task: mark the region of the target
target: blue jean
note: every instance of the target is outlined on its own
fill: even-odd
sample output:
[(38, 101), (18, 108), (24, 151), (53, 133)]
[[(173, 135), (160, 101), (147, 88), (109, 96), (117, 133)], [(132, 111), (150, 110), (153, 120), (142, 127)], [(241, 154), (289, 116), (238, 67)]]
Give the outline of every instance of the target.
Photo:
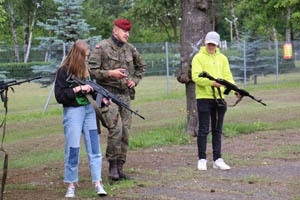
[(78, 107), (64, 107), (64, 118), (63, 122), (64, 126), (65, 144), (65, 150), (64, 173), (64, 182), (71, 183), (78, 182), (78, 166), (79, 160), (80, 144), (81, 134), (83, 134), (86, 150), (88, 156), (92, 178), (92, 182), (101, 181), (102, 157), (100, 146), (100, 139), (97, 131), (96, 118), (95, 110), (91, 104), (86, 105)]

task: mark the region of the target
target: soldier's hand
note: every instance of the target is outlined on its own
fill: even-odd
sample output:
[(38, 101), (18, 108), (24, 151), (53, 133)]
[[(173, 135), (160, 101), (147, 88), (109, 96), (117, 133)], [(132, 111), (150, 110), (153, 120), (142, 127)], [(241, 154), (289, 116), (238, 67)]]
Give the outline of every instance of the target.
[(135, 87), (136, 85), (136, 83), (134, 81), (128, 80), (128, 87), (131, 88)]
[(120, 69), (109, 70), (108, 73), (109, 76), (114, 78), (118, 80), (119, 80), (127, 76), (124, 72), (126, 71), (126, 69), (118, 68)]
[(235, 94), (237, 98), (241, 98), (241, 95), (237, 92), (235, 92)]
[(218, 88), (222, 86), (222, 85), (218, 83), (215, 81), (213, 82), (213, 86)]
[(102, 101), (106, 106), (111, 105), (109, 104), (113, 104), (112, 103), (111, 99), (107, 100), (109, 99), (103, 98)]

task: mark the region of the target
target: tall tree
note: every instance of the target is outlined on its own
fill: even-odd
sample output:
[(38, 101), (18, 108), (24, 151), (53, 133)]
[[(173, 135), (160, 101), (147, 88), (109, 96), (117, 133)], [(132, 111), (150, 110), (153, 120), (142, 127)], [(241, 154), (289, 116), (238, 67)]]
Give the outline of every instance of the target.
[(39, 2), (37, 0), (31, 1), (29, 2), (32, 3), (31, 8), (32, 14), (33, 12), (31, 19), (31, 26), (29, 36), (28, 38), (29, 27), (29, 23), (30, 21), (29, 17), (30, 15), (28, 13), (27, 18), (27, 19), (24, 23), (24, 63), (27, 63), (30, 54), (31, 46), (35, 24), (37, 12), (37, 10), (40, 6), (40, 2)]
[(194, 55), (198, 52), (200, 45), (203, 45), (204, 39), (207, 32), (211, 30), (209, 14), (210, 1), (206, 0), (181, 0), (181, 13), (182, 17), (181, 24), (180, 28), (181, 28), (180, 42), (181, 46), (181, 65), (176, 72), (177, 80), (185, 85), (186, 89), (187, 115), (187, 121), (186, 132), (193, 136), (197, 136), (198, 124), (198, 120), (196, 104), (195, 91), (195, 85), (191, 79), (191, 62)]
[(71, 43), (79, 39), (87, 38), (90, 30), (95, 29), (89, 27), (85, 20), (81, 18), (83, 10), (83, 5), (82, 7), (83, 0), (54, 0), (54, 2), (58, 4), (57, 18), (52, 19), (48, 19), (45, 23), (41, 22), (38, 22), (38, 25), (49, 31), (55, 33), (55, 36), (45, 37), (40, 37), (36, 39), (43, 40), (41, 45), (48, 46), (52, 43), (57, 44), (67, 43)]
[(235, 9), (234, 0), (231, 0), (231, 11), (232, 21), (234, 28), (236, 36), (236, 39), (238, 43), (240, 42), (240, 38), (237, 24), (237, 19), (238, 19), (235, 14)]
[(109, 37), (112, 33), (112, 28), (114, 20), (122, 17), (122, 14), (128, 10), (127, 5), (128, 4), (123, 3), (119, 0), (85, 0), (83, 4), (84, 9), (82, 17), (86, 19), (89, 23), (91, 26), (96, 28), (95, 30), (91, 30), (91, 35), (95, 36), (96, 35), (100, 35), (105, 38)]
[[(150, 0), (146, 1), (142, 0), (127, 0), (127, 5), (129, 2), (132, 6), (129, 10), (130, 15), (136, 20), (141, 22), (142, 28), (149, 27), (156, 27), (160, 28), (167, 33), (169, 42), (173, 42), (171, 41), (178, 42), (178, 27), (180, 15), (180, 10), (179, 8), (180, 4), (179, 0)], [(173, 33), (172, 35), (170, 32), (170, 27)]]
[(8, 2), (7, 5), (9, 12), (10, 16), (11, 26), (13, 36), (14, 44), (14, 48), (15, 52), (16, 62), (19, 62), (20, 60), (19, 53), (19, 49), (17, 33), (16, 28), (17, 27), (16, 22), (15, 13), (14, 8), (12, 2)]
[(300, 1), (296, 0), (278, 0), (275, 5), (274, 7), (278, 9), (283, 9), (284, 12), (286, 17), (285, 37), (286, 41), (290, 42), (293, 38), (292, 37), (292, 30), (294, 29), (298, 31), (300, 30)]

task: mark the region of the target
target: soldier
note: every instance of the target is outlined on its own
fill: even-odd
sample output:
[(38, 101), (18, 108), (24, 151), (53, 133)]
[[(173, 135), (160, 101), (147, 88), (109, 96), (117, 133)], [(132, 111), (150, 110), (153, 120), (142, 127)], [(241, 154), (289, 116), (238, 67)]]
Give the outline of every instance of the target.
[[(129, 106), (135, 95), (135, 89), (134, 89), (142, 78), (146, 68), (146, 64), (134, 46), (128, 42), (129, 32), (132, 26), (130, 22), (124, 19), (119, 19), (115, 21), (111, 37), (98, 43), (93, 50), (89, 60), (89, 68), (93, 77), (100, 84), (108, 90), (122, 99)], [(123, 172), (123, 165), (125, 164), (129, 141), (129, 132), (131, 124), (131, 112), (114, 104), (113, 104), (108, 107), (101, 108), (101, 123), (109, 130), (107, 141), (106, 157), (109, 163), (109, 178), (113, 180), (126, 179), (132, 179)]]

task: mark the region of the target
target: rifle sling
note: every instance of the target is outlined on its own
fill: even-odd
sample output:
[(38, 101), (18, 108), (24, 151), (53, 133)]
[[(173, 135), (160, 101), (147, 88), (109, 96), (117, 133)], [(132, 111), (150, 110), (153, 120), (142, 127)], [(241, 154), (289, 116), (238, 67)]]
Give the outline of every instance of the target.
[(221, 91), (220, 88), (217, 88), (220, 98), (220, 101), (218, 101), (218, 99), (216, 97), (215, 91), (215, 87), (213, 86), (211, 86), (214, 99), (216, 102), (218, 106), (225, 106), (226, 104), (226, 103), (222, 97)]
[(101, 135), (101, 129), (100, 122), (99, 122), (101, 118), (101, 112), (96, 102), (90, 94), (85, 94), (85, 95), (88, 100), (93, 106), (95, 110), (96, 114), (96, 121), (99, 135), (100, 133)]
[(3, 167), (3, 172), (1, 186), (1, 195), (0, 199), (3, 200), (4, 192), (6, 181), (8, 170), (8, 154), (3, 147), (6, 130), (6, 119), (8, 111), (7, 100), (8, 100), (7, 97), (8, 89), (10, 88), (6, 88), (3, 92), (3, 90), (1, 91), (2, 95), (4, 92), (4, 101), (5, 115), (3, 121), (1, 123), (0, 128), (2, 128), (3, 132), (1, 144), (0, 151), (4, 152), (5, 155)]
[[(220, 96), (220, 99), (221, 103), (218, 102), (216, 97), (214, 88), (212, 85), (213, 96), (218, 105), (218, 106), (222, 106), (226, 105), (226, 103), (222, 97), (221, 91), (220, 88), (217, 88), (218, 92)], [(233, 107), (235, 106), (242, 100), (243, 96), (242, 96), (232, 105), (228, 105), (229, 107)]]

